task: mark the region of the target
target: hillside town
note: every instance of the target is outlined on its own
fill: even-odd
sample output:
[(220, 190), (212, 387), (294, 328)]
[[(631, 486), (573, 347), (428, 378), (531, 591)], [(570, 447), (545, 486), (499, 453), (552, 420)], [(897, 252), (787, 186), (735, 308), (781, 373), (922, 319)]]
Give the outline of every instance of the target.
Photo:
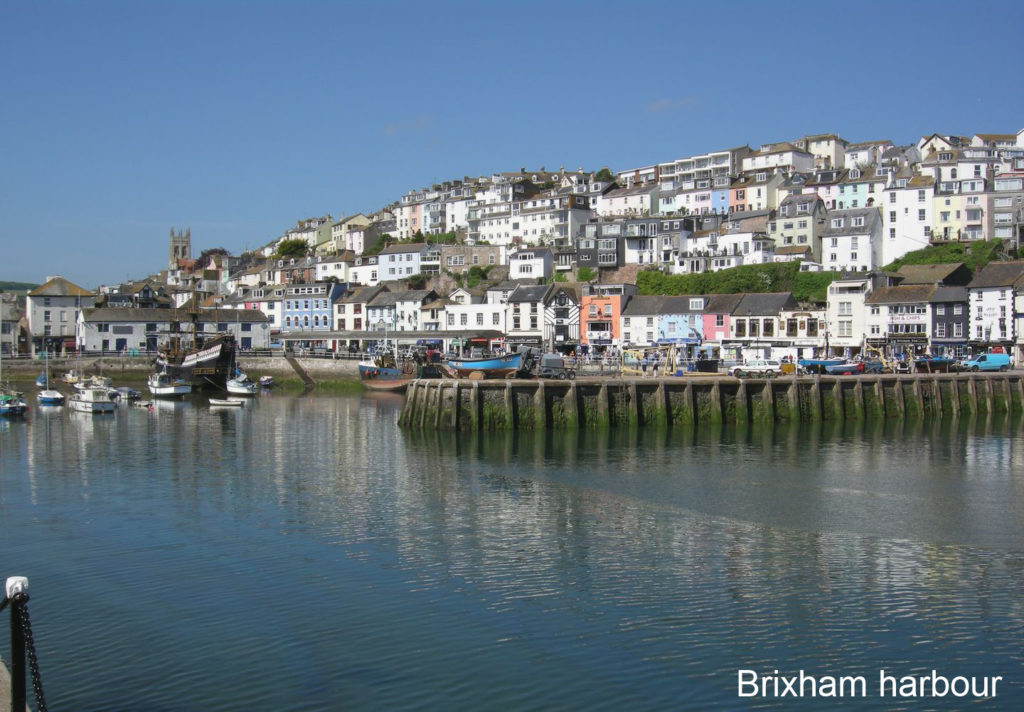
[[(673, 346), (686, 359), (748, 360), (931, 354), (955, 359), (994, 349), (1024, 363), (1024, 261), (1018, 259), (1024, 226), (1024, 135), (1024, 128), (1014, 134), (924, 135), (915, 144), (897, 145), (888, 140), (850, 142), (832, 133), (719, 150), (614, 172), (539, 168), (451, 180), (409, 192), (375, 213), (304, 218), (255, 251), (236, 256), (217, 248), (194, 255), (191, 230), (170, 228), (167, 264), (150, 277), (91, 290), (56, 275), (28, 293), (22, 305), (4, 294), (1, 345), (5, 353), (72, 352), (152, 352), (190, 310), (204, 332), (232, 332), (242, 350), (300, 349), (329, 354), (366, 350), (385, 338), (406, 346), (427, 345), (451, 351), (509, 351), (523, 346), (582, 356), (614, 355), (623, 350)], [(822, 300), (782, 291), (651, 294), (641, 288), (645, 272), (681, 277), (782, 264), (797, 272), (827, 276)], [(923, 248), (953, 244), (984, 245), (998, 244), (997, 257), (976, 269), (961, 261), (886, 267)]]

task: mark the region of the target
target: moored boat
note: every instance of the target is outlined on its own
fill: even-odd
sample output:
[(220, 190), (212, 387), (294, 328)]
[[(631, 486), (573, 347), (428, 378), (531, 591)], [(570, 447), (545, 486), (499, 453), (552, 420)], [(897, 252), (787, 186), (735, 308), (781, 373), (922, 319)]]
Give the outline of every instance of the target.
[(77, 390), (68, 401), (69, 406), (75, 411), (96, 414), (113, 413), (116, 407), (114, 401), (110, 399), (109, 389), (96, 387)]
[(0, 391), (0, 416), (5, 417), (19, 417), (24, 416), (27, 410), (27, 405), (21, 393), (7, 390), (5, 391)]
[(174, 379), (183, 381), (195, 390), (208, 388), (225, 390), (227, 381), (234, 370), (236, 343), (233, 335), (229, 333), (222, 333), (203, 341), (199, 345), (195, 345), (194, 336), (192, 342), (187, 342), (181, 337), (174, 338), (159, 351), (156, 361), (158, 370), (167, 374)]
[(108, 377), (98, 375), (82, 376), (74, 385), (75, 390), (84, 390), (94, 388), (103, 388), (109, 391), (112, 387), (112, 380)]
[(158, 372), (150, 375), (147, 381), (147, 385), (148, 389), (153, 396), (157, 398), (182, 398), (192, 392), (192, 385), (181, 379), (175, 378), (169, 374), (164, 372)]
[(378, 355), (374, 359), (358, 362), (358, 369), (360, 378), (364, 386), (373, 390), (378, 390), (399, 392), (405, 389), (409, 382), (415, 378), (416, 371), (415, 364), (411, 361), (402, 364), (398, 363), (389, 351)]
[(259, 390), (259, 385), (255, 382), (249, 379), (247, 375), (243, 372), (236, 370), (236, 374), (233, 378), (226, 380), (226, 389), (229, 394), (244, 396), (254, 396), (258, 394)]
[(259, 378), (258, 383), (261, 388), (269, 388), (275, 385), (273, 376), (269, 375), (264, 375)]
[(65, 401), (65, 396), (59, 391), (50, 388), (46, 388), (39, 391), (36, 397), (38, 402), (43, 405), (63, 405)]
[(212, 398), (209, 398), (209, 405), (217, 407), (240, 407), (245, 404), (245, 400), (240, 398), (232, 398), (226, 399)]
[(807, 372), (813, 374), (823, 374), (828, 372), (828, 367), (841, 364), (846, 361), (841, 358), (833, 359), (800, 359), (797, 364)]
[(841, 361), (841, 362), (825, 366), (826, 373), (830, 375), (855, 375), (864, 371), (864, 363), (853, 361)]

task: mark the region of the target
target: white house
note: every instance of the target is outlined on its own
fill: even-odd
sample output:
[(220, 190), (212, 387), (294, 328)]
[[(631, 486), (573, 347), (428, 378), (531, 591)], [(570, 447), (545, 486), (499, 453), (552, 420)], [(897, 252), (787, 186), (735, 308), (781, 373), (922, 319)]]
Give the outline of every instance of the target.
[(970, 326), (970, 343), (976, 352), (997, 346), (1005, 348), (1009, 354), (1018, 340), (1015, 307), (1018, 293), (1024, 292), (1024, 261), (992, 262), (982, 269), (968, 285)]
[(889, 264), (909, 252), (929, 246), (932, 234), (935, 181), (929, 176), (920, 176), (908, 170), (899, 174), (883, 191), (879, 207), (883, 221), (880, 257), (880, 265)]
[(372, 256), (358, 256), (354, 258), (348, 268), (350, 283), (365, 286), (372, 286), (376, 285), (381, 281), (379, 275), (378, 257), (374, 255)]
[[(91, 308), (80, 311), (77, 332), (79, 348), (89, 351), (113, 351), (122, 352), (127, 350), (152, 351), (159, 346), (166, 334), (180, 327), (183, 317), (177, 310), (153, 308)], [(200, 310), (197, 324), (200, 334), (210, 337), (225, 332), (233, 334), (239, 347), (244, 350), (269, 348), (270, 342), (270, 330), (266, 316), (261, 311), (238, 309)]]
[(523, 279), (535, 279), (540, 278), (546, 280), (550, 278), (553, 272), (553, 256), (551, 250), (547, 248), (525, 248), (508, 255), (509, 267), (509, 278), (514, 280)]
[(821, 262), (826, 270), (845, 271), (869, 271), (881, 266), (881, 221), (877, 207), (836, 210), (830, 212), (825, 231), (822, 237), (822, 255)]
[(860, 353), (865, 341), (866, 326), (865, 315), (865, 301), (873, 290), (874, 284), (871, 274), (852, 278), (833, 281), (828, 288), (827, 299), (827, 329), (825, 335), (825, 341), (828, 353), (851, 356)]
[(82, 309), (95, 307), (96, 294), (75, 284), (60, 276), (48, 277), (44, 284), (29, 292), (26, 298), (26, 311), (34, 349), (43, 348), (74, 348), (76, 339), (76, 328)]

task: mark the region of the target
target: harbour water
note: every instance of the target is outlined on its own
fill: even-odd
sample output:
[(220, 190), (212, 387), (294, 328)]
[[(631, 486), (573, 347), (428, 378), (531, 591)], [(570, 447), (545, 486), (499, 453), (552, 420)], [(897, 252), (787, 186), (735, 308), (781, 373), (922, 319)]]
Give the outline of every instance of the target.
[[(274, 394), (239, 409), (215, 409), (198, 400), (100, 416), (34, 408), (28, 421), (0, 422), (0, 576), (27, 575), (31, 582), (31, 612), (47, 703), (58, 710), (573, 710), (832, 709), (834, 700), (738, 696), (738, 671), (865, 677), (867, 694), (846, 701), (850, 709), (1020, 709), (1024, 704), (1024, 431), (1020, 416), (934, 422), (898, 421), (698, 430), (467, 434), (401, 431), (396, 424), (402, 400), (392, 396), (293, 396)], [(895, 675), (1002, 676), (994, 700), (880, 697), (879, 671)]]

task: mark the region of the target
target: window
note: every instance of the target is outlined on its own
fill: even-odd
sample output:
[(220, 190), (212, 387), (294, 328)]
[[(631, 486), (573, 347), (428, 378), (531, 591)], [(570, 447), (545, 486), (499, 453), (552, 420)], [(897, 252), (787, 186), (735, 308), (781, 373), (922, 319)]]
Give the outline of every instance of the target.
[(963, 338), (963, 324), (959, 322), (955, 322), (953, 325), (953, 338)]
[(51, 312), (47, 310), (48, 311), (44, 311), (43, 316), (43, 322), (47, 322), (51, 321)]
[(834, 218), (831, 222), (831, 228), (842, 228), (844, 222), (843, 218)]
[(864, 227), (865, 218), (862, 216), (854, 217), (852, 223), (853, 227)]
[(852, 316), (852, 302), (838, 302), (838, 316)]
[(964, 305), (962, 304), (955, 304), (953, 307), (953, 314), (956, 315), (962, 315), (963, 313), (963, 309)]
[(604, 305), (604, 315), (607, 316), (611, 316), (612, 314), (612, 308), (611, 304), (608, 304)]
[(492, 314), (492, 325), (496, 326), (500, 325), (500, 315), (497, 311)]
[(737, 319), (734, 326), (735, 336), (739, 338), (746, 338), (746, 319)]
[(838, 336), (847, 338), (852, 337), (852, 321), (839, 321), (837, 325), (838, 327)]
[(946, 312), (945, 305), (936, 305), (935, 310), (936, 314), (939, 315), (945, 315)]
[(468, 315), (469, 314), (464, 313), (460, 314), (460, 325), (463, 326), (467, 326), (468, 324)]
[(918, 221), (922, 221), (926, 219), (926, 211), (923, 209), (919, 209), (918, 214)]

